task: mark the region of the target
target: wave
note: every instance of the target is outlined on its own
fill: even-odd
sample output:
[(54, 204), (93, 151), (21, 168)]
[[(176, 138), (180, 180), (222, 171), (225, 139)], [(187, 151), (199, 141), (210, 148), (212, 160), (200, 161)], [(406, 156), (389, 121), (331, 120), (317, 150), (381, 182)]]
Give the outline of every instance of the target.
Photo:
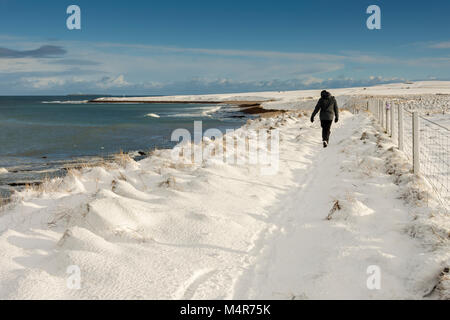
[(219, 106), (216, 106), (218, 107), (215, 107), (211, 109), (207, 110), (203, 112), (202, 111), (202, 115), (207, 116), (212, 116), (210, 115), (218, 111), (223, 107)]
[(4, 168), (0, 168), (0, 174), (4, 174), (8, 173), (8, 170)]
[(54, 101), (43, 101), (40, 103), (45, 104), (83, 104), (88, 103), (89, 100), (85, 100), (71, 101), (61, 101), (58, 100)]
[(149, 113), (145, 115), (147, 116), (146, 117), (160, 118), (160, 116), (154, 113)]
[(200, 117), (203, 115), (200, 113), (175, 113), (177, 114), (172, 114), (165, 116), (170, 118), (174, 117), (176, 118), (179, 117)]
[(212, 108), (210, 107), (205, 107), (189, 108), (189, 110), (194, 111), (195, 109), (195, 112), (187, 113), (178, 113), (167, 115), (167, 117), (211, 117), (212, 114), (217, 112), (223, 107), (221, 106), (217, 106)]

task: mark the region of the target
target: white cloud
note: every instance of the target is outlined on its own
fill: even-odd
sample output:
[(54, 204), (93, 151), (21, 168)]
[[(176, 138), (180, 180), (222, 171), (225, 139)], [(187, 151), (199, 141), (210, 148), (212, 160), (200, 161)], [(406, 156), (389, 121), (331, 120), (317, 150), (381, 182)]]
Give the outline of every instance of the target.
[(6, 93), (2, 82), (0, 80), (0, 94), (24, 94), (23, 90), (27, 89), (27, 94), (65, 94), (73, 92), (103, 94), (107, 93), (120, 95), (125, 94), (137, 95), (150, 94), (194, 94), (239, 92), (293, 90), (308, 89), (333, 88), (355, 86), (368, 86), (377, 84), (404, 81), (404, 79), (398, 78), (384, 78), (380, 76), (373, 76), (369, 78), (356, 80), (350, 77), (332, 78), (323, 79), (312, 77), (301, 79), (293, 79), (283, 80), (275, 79), (271, 80), (241, 81), (223, 78), (212, 79), (196, 78), (190, 80), (169, 82), (165, 83), (153, 82), (143, 82), (135, 83), (125, 80), (124, 75), (116, 75), (118, 76), (105, 77), (93, 79), (87, 79), (79, 77), (45, 77), (39, 78), (31, 77), (15, 82), (8, 82), (11, 87)]
[(102, 42), (104, 43), (96, 43), (95, 46), (105, 48), (125, 48), (138, 49), (147, 51), (151, 51), (155, 53), (179, 53), (200, 54), (218, 56), (247, 57), (255, 57), (275, 59), (289, 59), (300, 60), (307, 59), (327, 61), (336, 61), (345, 58), (345, 56), (333, 54), (315, 53), (291, 52), (266, 51), (250, 50), (217, 49), (197, 48), (188, 48), (178, 47), (160, 46), (150, 45), (134, 44), (112, 43)]
[(97, 84), (96, 82), (96, 86), (103, 89), (114, 88), (120, 88), (125, 87), (130, 85), (130, 83), (126, 81), (125, 80), (123, 75), (120, 75), (116, 77), (103, 77)]
[(450, 41), (446, 41), (448, 42), (440, 42), (429, 45), (430, 48), (441, 49), (450, 49)]
[[(450, 57), (426, 57), (403, 59), (356, 51), (347, 51), (334, 54), (318, 53), (192, 48), (113, 43), (91, 43), (72, 41), (60, 41), (56, 43), (67, 51), (63, 58), (40, 59), (32, 58), (0, 59), (0, 93), (7, 94), (25, 89), (46, 90), (54, 89), (61, 93), (70, 92), (117, 92), (129, 94), (156, 94), (200, 91), (211, 92), (220, 92), (220, 90), (277, 90), (337, 85), (341, 83), (359, 83), (352, 78), (359, 78), (364, 85), (377, 82), (392, 81), (391, 78), (375, 77), (369, 79), (368, 72), (382, 73), (384, 70), (392, 75), (394, 68), (401, 76), (410, 75), (411, 70), (426, 69), (426, 76), (442, 74), (450, 65)], [(43, 45), (43, 43), (22, 40), (5, 40), (2, 46), (16, 50), (29, 50)], [(436, 68), (437, 72), (429, 72), (428, 68)], [(343, 76), (337, 78), (337, 71)]]
[(309, 86), (315, 84), (320, 84), (324, 82), (324, 80), (322, 79), (317, 78), (313, 77), (310, 77), (310, 78), (303, 80), (302, 83), (303, 84), (306, 86)]
[(65, 80), (60, 78), (54, 77), (41, 77), (37, 78), (35, 77), (31, 77), (29, 78), (22, 78), (21, 80), (22, 84), (26, 87), (30, 87), (36, 89), (48, 89), (56, 87), (63, 86), (66, 82)]

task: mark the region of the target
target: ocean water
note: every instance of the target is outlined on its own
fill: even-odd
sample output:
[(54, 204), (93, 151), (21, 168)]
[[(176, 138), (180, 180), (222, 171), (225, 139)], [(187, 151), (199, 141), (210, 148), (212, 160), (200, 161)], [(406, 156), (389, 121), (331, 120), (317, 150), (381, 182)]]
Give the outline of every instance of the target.
[(95, 96), (42, 96), (12, 97), (2, 96), (0, 100), (0, 168), (6, 168), (9, 172), (0, 174), (0, 193), (7, 194), (13, 189), (28, 183), (39, 182), (44, 177), (60, 176), (68, 165), (74, 166), (78, 163), (102, 161), (121, 150), (125, 152), (148, 151), (155, 147), (170, 148), (176, 144), (170, 140), (171, 133), (178, 128), (185, 128), (192, 132), (194, 120), (202, 120), (203, 130), (214, 128), (222, 130), (239, 127), (248, 119), (235, 106), (195, 104), (108, 104), (86, 103)]

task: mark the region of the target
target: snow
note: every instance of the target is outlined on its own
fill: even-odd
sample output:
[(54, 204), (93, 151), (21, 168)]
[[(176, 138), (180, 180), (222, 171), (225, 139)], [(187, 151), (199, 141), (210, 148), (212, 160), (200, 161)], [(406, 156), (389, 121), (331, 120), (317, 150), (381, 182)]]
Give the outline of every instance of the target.
[[(262, 92), (246, 93), (224, 94), (216, 94), (202, 95), (150, 97), (113, 97), (99, 98), (94, 100), (107, 102), (108, 101), (118, 102), (123, 101), (131, 102), (136, 101), (144, 102), (155, 101), (169, 101), (224, 102), (237, 101), (241, 102), (250, 101), (258, 101), (262, 102), (263, 107), (270, 109), (308, 109), (315, 106), (316, 101), (320, 96), (320, 90), (299, 90), (297, 91), (284, 91)], [(359, 96), (393, 96), (450, 94), (450, 81), (422, 81), (409, 84), (403, 83), (399, 83), (366, 87), (328, 89), (337, 98), (339, 105), (344, 105), (350, 97)]]
[[(303, 137), (298, 161), (312, 163), (297, 173), (299, 183), (273, 211), (277, 214), (269, 220), (276, 228), (263, 232), (257, 246), (261, 254), (253, 265), (238, 282), (235, 298), (269, 299), (419, 299), (431, 291), (436, 283), (434, 278), (439, 271), (438, 262), (423, 272), (422, 267), (437, 259), (435, 253), (427, 251), (421, 244), (411, 240), (405, 230), (410, 228), (412, 208), (405, 208), (404, 202), (399, 195), (401, 189), (385, 170), (385, 155), (377, 150), (377, 134), (366, 117), (346, 117), (343, 126), (336, 130), (328, 149), (317, 153), (316, 139)], [(380, 268), (382, 277), (381, 290), (368, 290), (366, 284), (367, 268), (374, 265)], [(329, 213), (336, 200), (342, 209)], [(449, 252), (442, 248), (442, 259), (450, 257)], [(449, 217), (441, 216), (448, 231)], [(361, 142), (362, 129), (367, 135), (367, 139)]]
[[(116, 163), (70, 171), (66, 177), (50, 180), (38, 189), (27, 189), (15, 195), (11, 203), (0, 208), (0, 299), (255, 299), (322, 299), (326, 298), (389, 299), (450, 298), (449, 281), (444, 269), (450, 265), (449, 241), (450, 218), (424, 179), (410, 174), (408, 158), (393, 148), (393, 141), (383, 134), (370, 115), (363, 113), (355, 115), (343, 110), (338, 124), (333, 124), (330, 147), (321, 148), (320, 125), (309, 121), (310, 111), (296, 110), (271, 117), (252, 120), (228, 136), (243, 142), (253, 130), (278, 131), (280, 139), (278, 172), (274, 175), (263, 174), (265, 165), (249, 162), (252, 155), (240, 150), (236, 162), (224, 162), (220, 154), (211, 152), (203, 161), (190, 163), (191, 153), (184, 152), (189, 144), (181, 144), (176, 151), (184, 151), (179, 159), (173, 160), (173, 150), (156, 150), (146, 159), (136, 162), (126, 155), (118, 155)], [(353, 88), (332, 90), (339, 100), (348, 101), (355, 92), (375, 94), (404, 94), (404, 86), (415, 86), (415, 94), (450, 91), (450, 84), (388, 85), (378, 88)], [(293, 93), (257, 93), (259, 97), (270, 100), (277, 96), (280, 103), (302, 102), (317, 95), (318, 90)], [(379, 268), (381, 276), (381, 289), (369, 290), (367, 283), (371, 266)], [(70, 289), (67, 284), (71, 265), (80, 269), (81, 289)], [(204, 139), (203, 146), (223, 146), (223, 139)], [(251, 101), (255, 96), (240, 93), (239, 99)], [(272, 156), (277, 149), (262, 148)], [(234, 99), (233, 95), (221, 95), (221, 99)], [(199, 96), (189, 96), (194, 102)]]
[(150, 113), (146, 114), (147, 117), (160, 118), (160, 116), (154, 113)]

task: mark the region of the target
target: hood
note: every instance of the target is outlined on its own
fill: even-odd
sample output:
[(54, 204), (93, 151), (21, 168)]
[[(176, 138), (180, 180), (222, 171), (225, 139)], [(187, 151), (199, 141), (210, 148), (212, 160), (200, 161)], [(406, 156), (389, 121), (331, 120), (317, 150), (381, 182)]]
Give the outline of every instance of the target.
[(331, 95), (328, 91), (324, 90), (321, 92), (321, 97), (324, 98), (329, 98)]

